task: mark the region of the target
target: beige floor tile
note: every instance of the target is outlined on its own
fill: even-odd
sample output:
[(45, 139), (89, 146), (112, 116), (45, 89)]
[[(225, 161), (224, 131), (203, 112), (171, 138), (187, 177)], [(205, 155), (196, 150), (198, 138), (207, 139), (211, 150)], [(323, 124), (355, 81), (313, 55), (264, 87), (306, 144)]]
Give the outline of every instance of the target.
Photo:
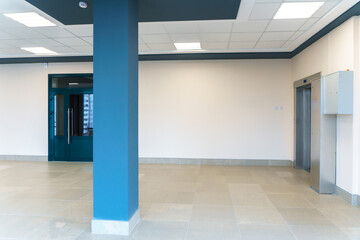
[(209, 205), (194, 205), (192, 211), (191, 218), (191, 222), (216, 223), (236, 223), (235, 215), (234, 212), (234, 208), (231, 206)]
[(51, 199), (62, 200), (79, 200), (91, 192), (90, 190), (80, 189), (61, 189), (63, 190), (58, 191), (51, 196)]
[[(0, 215), (0, 238), (17, 239), (23, 239), (31, 233), (34, 229), (35, 228), (45, 223), (51, 219), (44, 217), (17, 216), (9, 215)], [(42, 238), (37, 238), (40, 239)]]
[(288, 228), (287, 226), (275, 225), (271, 226), (267, 225), (240, 225), (241, 240), (296, 240), (296, 239)]
[(195, 192), (181, 192), (169, 191), (171, 192), (166, 192), (166, 196), (164, 199), (163, 203), (167, 203), (182, 204), (191, 204), (194, 202)]
[(245, 224), (266, 225), (282, 225), (286, 224), (283, 218), (277, 209), (273, 208), (262, 208), (244, 207), (236, 206), (234, 207), (237, 221), (240, 224)]
[(356, 207), (350, 207), (352, 208), (344, 209), (319, 209), (319, 211), (337, 226), (340, 227), (360, 227), (360, 209)]
[(194, 204), (216, 205), (232, 205), (232, 201), (229, 193), (223, 192), (197, 192), (195, 193)]
[(231, 198), (234, 205), (236, 205), (246, 207), (268, 208), (274, 208), (274, 206), (266, 194), (248, 194), (245, 192), (241, 192), (243, 193), (231, 193)]
[(188, 225), (188, 223), (178, 222), (158, 222), (146, 221), (142, 221), (138, 227), (133, 235), (132, 239), (141, 240), (183, 240), (187, 231)]
[(199, 192), (229, 192), (229, 188), (227, 183), (214, 183), (201, 182), (197, 183), (196, 191)]
[(349, 240), (349, 238), (338, 228), (334, 226), (290, 226), (294, 234), (298, 240)]
[(192, 205), (182, 204), (152, 204), (148, 210), (145, 214), (143, 218), (143, 220), (150, 221), (158, 221), (179, 222), (188, 222), (190, 219), (190, 217), (192, 209)]
[(333, 225), (323, 214), (316, 209), (314, 208), (285, 208), (281, 209), (278, 209), (281, 214), (285, 220), (289, 225), (315, 225), (313, 226), (320, 225)]
[(347, 235), (350, 240), (359, 240), (360, 238), (360, 228), (341, 228), (342, 231)]
[(238, 227), (236, 224), (230, 224), (208, 223), (197, 223), (194, 222), (190, 223), (189, 229), (185, 239), (188, 240), (241, 240)]
[(91, 201), (76, 201), (72, 203), (72, 205), (67, 208), (63, 211), (62, 210), (61, 215), (70, 218), (89, 218), (89, 219), (93, 217), (93, 202)]
[(275, 207), (280, 208), (312, 208), (314, 207), (307, 199), (302, 196), (298, 194), (268, 194), (269, 198), (275, 206)]
[(224, 240), (233, 239), (290, 240), (294, 238), (284, 219), (292, 224), (291, 228), (297, 235), (297, 240), (308, 240), (337, 239), (360, 240), (360, 209), (351, 206), (337, 195), (321, 195), (310, 189), (309, 174), (302, 170), (285, 167), (175, 165), (159, 165), (143, 164), (139, 166), (141, 179), (139, 184), (140, 200), (140, 213), (143, 220), (136, 228), (131, 237), (94, 235), (90, 234), (90, 222), (92, 218), (93, 198), (92, 163), (26, 162), (0, 161), (0, 239), (24, 239), (25, 235), (30, 239), (103, 240), (164, 239), (168, 240), (179, 239), (210, 239)]
[(229, 184), (229, 189), (230, 193), (236, 193), (245, 194), (243, 193), (250, 194), (265, 194), (265, 193), (262, 187), (258, 184)]
[(89, 224), (90, 226), (90, 220), (79, 220), (64, 218), (54, 218), (40, 225), (39, 225), (32, 230), (27, 236), (26, 234), (26, 239), (32, 240), (47, 239), (62, 240), (75, 239), (85, 230), (90, 231)]

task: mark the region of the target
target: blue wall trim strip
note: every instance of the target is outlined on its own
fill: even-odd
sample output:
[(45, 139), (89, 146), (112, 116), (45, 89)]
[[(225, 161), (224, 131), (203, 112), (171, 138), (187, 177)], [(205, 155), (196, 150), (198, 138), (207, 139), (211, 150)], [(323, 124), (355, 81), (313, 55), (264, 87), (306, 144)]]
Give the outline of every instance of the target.
[[(334, 29), (339, 26), (352, 17), (360, 15), (360, 3), (358, 3), (321, 30), (305, 42), (292, 52), (283, 52), (241, 53), (200, 53), (178, 54), (163, 54), (139, 55), (139, 61), (179, 60), (208, 60), (231, 59), (288, 59), (292, 58), (323, 37)], [(43, 63), (66, 62), (93, 62), (93, 56), (75, 56), (73, 57), (49, 57), (43, 58), (39, 57), (29, 58), (0, 58), (0, 64), (31, 63)]]

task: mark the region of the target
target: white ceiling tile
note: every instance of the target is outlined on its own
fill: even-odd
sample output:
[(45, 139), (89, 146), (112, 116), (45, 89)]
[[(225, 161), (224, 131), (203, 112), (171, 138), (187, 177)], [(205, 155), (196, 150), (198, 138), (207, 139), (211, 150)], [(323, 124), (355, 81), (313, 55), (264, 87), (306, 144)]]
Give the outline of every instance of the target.
[(2, 42), (9, 45), (9, 46), (14, 47), (20, 48), (25, 47), (41, 47), (38, 45), (37, 44), (25, 39), (14, 39), (12, 40), (4, 40), (0, 41)]
[(250, 49), (255, 47), (256, 43), (256, 41), (252, 42), (230, 42), (229, 47), (229, 49)]
[(9, 39), (16, 39), (19, 38), (11, 34), (1, 31), (0, 32), (0, 40)]
[(141, 39), (146, 43), (170, 43), (172, 42), (168, 34), (153, 34), (151, 35), (141, 35)]
[(185, 42), (200, 42), (201, 38), (199, 34), (195, 33), (195, 34), (190, 33), (192, 34), (170, 34), (170, 38), (171, 38), (173, 42), (180, 42), (178, 43)]
[(0, 3), (0, 13), (9, 13), (20, 12), (24, 12), (33, 10), (34, 7), (28, 3), (23, 0), (1, 0)]
[(150, 51), (150, 48), (145, 44), (139, 44), (139, 51), (144, 52)]
[(68, 31), (67, 31), (60, 27), (42, 27), (40, 28), (36, 28), (36, 31), (39, 32), (45, 36), (53, 38), (73, 37), (75, 37), (76, 36)]
[(38, 46), (46, 47), (51, 46), (62, 46), (64, 45), (60, 43), (51, 39), (47, 38), (42, 38), (44, 39), (31, 39), (30, 41)]
[(253, 8), (250, 17), (250, 19), (272, 19), (275, 15), (276, 13), (279, 9), (281, 5), (281, 3), (256, 3)]
[(202, 34), (201, 35), (201, 41), (206, 42), (226, 42), (230, 40), (230, 33), (204, 33)]
[(218, 50), (227, 49), (228, 45), (228, 42), (201, 42), (201, 45), (202, 49), (207, 50)]
[(251, 21), (243, 22), (235, 22), (233, 26), (233, 32), (261, 32), (265, 31), (266, 28), (270, 21), (268, 20), (249, 20)]
[(9, 48), (7, 49), (9, 53), (9, 54), (14, 55), (34, 55), (32, 54), (27, 51), (23, 50), (20, 48)]
[(11, 28), (24, 27), (24, 25), (7, 17), (3, 16), (5, 15), (0, 14), (0, 26), (2, 26), (4, 28)]
[(77, 36), (84, 37), (94, 36), (93, 35), (93, 26), (92, 24), (90, 25), (76, 25), (66, 26), (65, 29), (70, 32)]
[(338, 1), (329, 1), (327, 2), (316, 12), (315, 13), (312, 17), (315, 18), (319, 18), (323, 16), (327, 13), (338, 4)]
[(203, 22), (199, 22), (198, 24), (198, 28), (200, 32), (205, 33), (226, 33), (231, 32), (233, 21), (205, 21)]
[(8, 44), (7, 45), (4, 41), (0, 41), (0, 47), (1, 49), (5, 48), (9, 48), (12, 46)]
[(91, 46), (72, 46), (74, 47), (70, 47), (72, 48), (79, 52), (80, 53), (93, 53), (93, 47)]
[(176, 50), (175, 46), (173, 45), (175, 44), (169, 44), (165, 43), (163, 44), (147, 44), (150, 48), (151, 50), (156, 51), (167, 51)]
[(265, 42), (258, 42), (256, 46), (256, 48), (263, 49), (271, 49), (280, 48), (284, 45), (286, 41), (267, 41)]
[(83, 40), (79, 38), (56, 38), (53, 40), (55, 40), (65, 45), (70, 46), (84, 46), (89, 45), (88, 43)]
[(5, 30), (6, 32), (18, 37), (18, 38), (27, 39), (34, 39), (44, 38), (44, 35), (43, 35), (36, 31), (35, 30), (34, 28), (22, 27), (24, 28), (10, 28)]
[(233, 33), (231, 37), (231, 41), (243, 41), (247, 42), (252, 41), (259, 41), (257, 40), (261, 37), (262, 33)]
[(78, 52), (74, 49), (69, 47), (48, 47), (48, 49), (53, 51), (57, 53), (64, 54), (69, 54), (76, 53)]
[(167, 33), (162, 23), (139, 23), (139, 34), (165, 34)]
[(260, 40), (261, 41), (272, 41), (287, 40), (295, 33), (293, 32), (265, 32), (262, 36)]
[(304, 19), (296, 19), (292, 20), (272, 20), (269, 25), (267, 29), (267, 31), (296, 31), (308, 20)]
[(288, 48), (293, 42), (294, 41), (287, 41), (282, 47), (284, 48)]
[(82, 39), (91, 45), (93, 45), (93, 37), (82, 37)]
[(310, 18), (312, 19), (308, 19), (304, 25), (302, 26), (301, 27), (299, 30), (303, 31), (307, 30), (314, 24), (319, 20), (316, 18)]
[(198, 25), (191, 22), (168, 22), (163, 24), (166, 29), (168, 33), (198, 33), (199, 31)]
[(293, 41), (294, 40), (296, 39), (304, 33), (304, 31), (299, 31), (295, 33), (289, 40)]

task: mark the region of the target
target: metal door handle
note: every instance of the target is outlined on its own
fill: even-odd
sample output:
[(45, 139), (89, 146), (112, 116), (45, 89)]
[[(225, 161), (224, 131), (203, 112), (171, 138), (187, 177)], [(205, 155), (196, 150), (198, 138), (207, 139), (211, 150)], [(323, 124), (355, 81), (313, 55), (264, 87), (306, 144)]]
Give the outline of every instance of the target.
[(74, 115), (73, 117), (74, 113), (73, 115), (73, 109), (71, 109), (71, 136), (74, 136)]
[(69, 107), (67, 111), (68, 115), (68, 139), (67, 140), (69, 145), (70, 143), (70, 109)]

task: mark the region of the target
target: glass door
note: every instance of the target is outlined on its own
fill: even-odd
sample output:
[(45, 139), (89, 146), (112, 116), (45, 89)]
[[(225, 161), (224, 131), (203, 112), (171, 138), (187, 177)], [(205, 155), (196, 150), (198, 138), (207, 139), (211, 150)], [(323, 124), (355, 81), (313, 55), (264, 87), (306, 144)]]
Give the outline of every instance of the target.
[(81, 81), (77, 81), (73, 76), (70, 80), (65, 77), (64, 81), (68, 83), (55, 84), (54, 83), (54, 79), (59, 83), (60, 79), (56, 77), (51, 78), (49, 75), (49, 83), (52, 84), (49, 90), (49, 124), (49, 161), (92, 161), (93, 157), (93, 112), (94, 108), (93, 101), (93, 92), (92, 88), (89, 88), (89, 83), (86, 83), (86, 87), (81, 87)]

